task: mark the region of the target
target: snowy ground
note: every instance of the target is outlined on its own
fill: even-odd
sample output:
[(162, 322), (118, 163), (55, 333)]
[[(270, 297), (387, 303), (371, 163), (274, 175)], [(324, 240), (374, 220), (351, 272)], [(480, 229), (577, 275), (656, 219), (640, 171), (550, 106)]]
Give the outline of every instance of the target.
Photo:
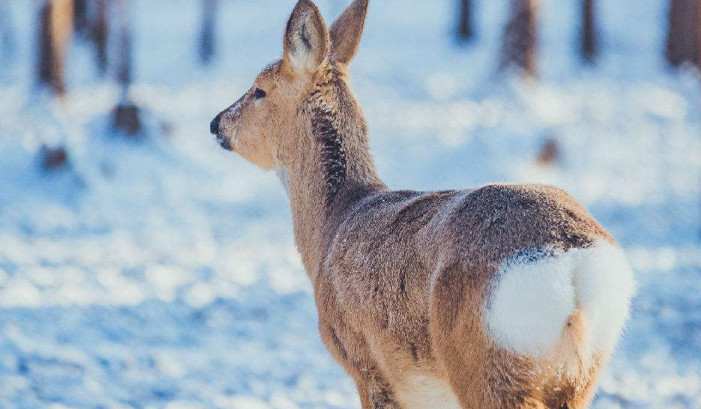
[[(323, 349), (316, 331), (316, 313), (306, 278), (293, 245), (288, 205), (277, 180), (218, 148), (208, 133), (209, 120), (246, 90), (257, 71), (280, 54), (282, 30), (294, 0), (223, 1), (221, 13), (220, 56), (213, 68), (198, 68), (194, 50), (199, 0), (136, 0), (136, 83), (132, 95), (151, 112), (150, 127), (159, 135), (147, 144), (130, 143), (106, 135), (104, 122), (118, 95), (113, 84), (99, 79), (91, 67), (89, 49), (79, 42), (72, 47), (69, 68), (70, 93), (62, 104), (32, 93), (34, 1), (2, 0), (12, 16), (15, 52), (0, 56), (0, 408), (50, 409), (359, 408), (351, 383)], [(454, 1), (374, 0), (365, 38), (354, 66), (354, 86), (368, 116), (374, 153), (381, 173), (392, 187), (423, 189), (466, 187), (493, 181), (543, 181), (559, 184), (584, 203), (625, 247), (636, 270), (640, 288), (630, 328), (604, 376), (593, 408), (701, 408), (701, 182), (701, 95), (698, 76), (694, 71), (670, 72), (661, 61), (666, 0), (602, 0), (603, 55), (597, 68), (582, 68), (574, 54), (575, 2), (544, 1), (540, 83), (525, 83), (493, 75), (506, 1), (479, 1), (479, 43), (459, 48), (451, 38)], [(48, 175), (39, 172), (35, 155), (41, 141), (64, 141), (71, 153), (72, 169)], [(555, 166), (544, 168), (533, 163), (542, 142), (550, 136), (560, 140), (563, 159)], [(327, 16), (339, 13), (345, 1), (327, 0), (318, 2)]]

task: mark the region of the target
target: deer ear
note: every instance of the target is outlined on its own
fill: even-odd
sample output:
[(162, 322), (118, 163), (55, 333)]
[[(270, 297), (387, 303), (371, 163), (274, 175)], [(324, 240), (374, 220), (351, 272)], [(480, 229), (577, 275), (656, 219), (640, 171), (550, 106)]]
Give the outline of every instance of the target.
[(328, 56), (330, 48), (329, 31), (316, 5), (311, 0), (299, 0), (288, 22), (284, 42), (284, 64), (291, 68), (294, 73), (313, 73)]
[(330, 31), (331, 41), (332, 47), (331, 54), (335, 61), (347, 64), (353, 59), (357, 52), (360, 41), (363, 31), (368, 8), (369, 0), (355, 0), (334, 23)]

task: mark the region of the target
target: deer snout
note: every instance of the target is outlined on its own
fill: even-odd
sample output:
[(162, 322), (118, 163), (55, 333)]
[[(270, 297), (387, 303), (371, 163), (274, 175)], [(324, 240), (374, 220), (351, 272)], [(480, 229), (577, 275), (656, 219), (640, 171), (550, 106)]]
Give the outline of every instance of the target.
[(231, 144), (229, 140), (226, 136), (222, 135), (220, 127), (221, 118), (223, 113), (221, 113), (215, 117), (210, 124), (210, 133), (216, 136), (216, 140), (220, 146), (224, 149), (229, 151), (233, 150)]
[(214, 135), (218, 135), (220, 131), (221, 112), (211, 121), (210, 126), (210, 133)]

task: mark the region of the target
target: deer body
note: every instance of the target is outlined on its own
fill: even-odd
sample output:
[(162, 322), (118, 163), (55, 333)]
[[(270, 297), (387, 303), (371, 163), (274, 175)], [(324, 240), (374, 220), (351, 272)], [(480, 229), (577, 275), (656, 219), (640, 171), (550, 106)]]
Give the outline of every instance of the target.
[(363, 409), (411, 409), (586, 408), (592, 396), (598, 372), (612, 352), (626, 320), (634, 285), (632, 275), (624, 256), (611, 237), (575, 200), (558, 188), (542, 185), (490, 185), (470, 190), (427, 193), (389, 190), (377, 175), (368, 147), (366, 122), (347, 82), (347, 67), (357, 49), (367, 9), (367, 0), (356, 0), (329, 31), (313, 2), (299, 0), (286, 29), (284, 58), (263, 71), (247, 94), (212, 121), (211, 129), (223, 147), (231, 149), (265, 169), (274, 169), (282, 174), (291, 203), (296, 243), (313, 286), (319, 314), (319, 329), (325, 346), (356, 382)]

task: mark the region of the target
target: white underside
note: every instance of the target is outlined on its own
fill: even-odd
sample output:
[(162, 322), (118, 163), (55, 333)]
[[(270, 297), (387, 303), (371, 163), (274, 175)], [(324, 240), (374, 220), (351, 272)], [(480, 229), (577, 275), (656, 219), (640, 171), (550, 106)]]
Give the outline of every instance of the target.
[(563, 341), (563, 335), (571, 315), (576, 311), (580, 312), (586, 325), (583, 337), (587, 353), (601, 352), (607, 354), (615, 348), (629, 314), (630, 301), (634, 293), (635, 285), (632, 271), (621, 249), (602, 240), (585, 249), (572, 249), (566, 252), (554, 252), (544, 255), (542, 249), (521, 255), (504, 263), (500, 269), (499, 278), (486, 305), (486, 323), (490, 333), (500, 346), (523, 355), (539, 357), (552, 356)]
[(405, 382), (398, 388), (397, 395), (399, 401), (404, 409), (461, 409), (459, 402), (448, 383), (432, 376), (423, 374), (415, 374), (409, 376)]

